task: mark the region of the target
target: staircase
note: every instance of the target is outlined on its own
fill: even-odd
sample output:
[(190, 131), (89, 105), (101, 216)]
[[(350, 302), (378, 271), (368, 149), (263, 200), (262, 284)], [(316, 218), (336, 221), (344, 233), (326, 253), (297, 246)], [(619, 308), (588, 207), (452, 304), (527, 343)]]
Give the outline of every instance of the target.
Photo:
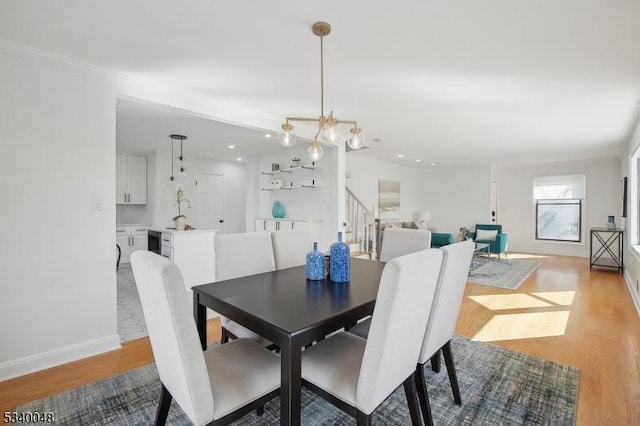
[(371, 259), (374, 251), (375, 232), (374, 221), (374, 214), (372, 210), (367, 209), (365, 205), (359, 200), (351, 190), (347, 187), (345, 192), (346, 196), (346, 200), (345, 207), (346, 207), (345, 240), (350, 247), (352, 257), (360, 258)]

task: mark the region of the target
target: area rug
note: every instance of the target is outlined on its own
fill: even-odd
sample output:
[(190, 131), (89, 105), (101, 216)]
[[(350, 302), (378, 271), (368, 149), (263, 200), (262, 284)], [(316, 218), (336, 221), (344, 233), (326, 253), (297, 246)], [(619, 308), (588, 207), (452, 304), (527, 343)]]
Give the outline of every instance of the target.
[(540, 266), (540, 262), (526, 260), (512, 259), (488, 259), (484, 257), (479, 257), (474, 259), (474, 263), (470, 271), (467, 281), (471, 283), (514, 290), (518, 288), (529, 276), (536, 269)]
[[(578, 369), (509, 350), (487, 343), (477, 342), (454, 335), (452, 346), (462, 398), (463, 406), (455, 406), (445, 366), (438, 374), (426, 369), (426, 378), (435, 425), (575, 425), (580, 373)], [(153, 424), (160, 387), (155, 365), (151, 364), (105, 380), (20, 406), (18, 412), (54, 412), (56, 424), (75, 425), (144, 425)], [(302, 425), (336, 425), (355, 424), (355, 420), (303, 388), (302, 403)], [(411, 423), (405, 396), (401, 385), (374, 413), (373, 425), (407, 425)], [(251, 412), (233, 425), (279, 425), (279, 403), (278, 397), (265, 405), (265, 414), (260, 418)], [(174, 401), (171, 407), (167, 425), (190, 425), (189, 420)]]

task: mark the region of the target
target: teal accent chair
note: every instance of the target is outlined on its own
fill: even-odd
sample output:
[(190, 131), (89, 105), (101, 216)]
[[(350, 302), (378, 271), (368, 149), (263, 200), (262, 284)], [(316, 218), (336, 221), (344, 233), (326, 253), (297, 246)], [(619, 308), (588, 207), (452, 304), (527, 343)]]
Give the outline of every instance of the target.
[(454, 242), (454, 238), (452, 234), (448, 233), (440, 233), (432, 232), (431, 237), (431, 248), (439, 248), (446, 245), (453, 244)]
[(476, 240), (476, 232), (470, 232), (468, 236), (478, 243), (486, 243), (490, 244), (490, 253), (499, 255), (497, 256), (500, 261), (500, 255), (503, 254), (507, 255), (508, 245), (508, 235), (502, 232), (502, 225), (492, 224), (476, 224), (476, 231), (480, 229), (483, 230), (497, 230), (498, 232), (495, 241), (485, 240)]

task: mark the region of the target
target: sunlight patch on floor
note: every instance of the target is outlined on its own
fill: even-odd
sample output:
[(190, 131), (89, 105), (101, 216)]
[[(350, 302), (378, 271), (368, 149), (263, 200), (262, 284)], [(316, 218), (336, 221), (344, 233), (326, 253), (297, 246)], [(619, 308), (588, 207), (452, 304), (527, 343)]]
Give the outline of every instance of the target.
[(530, 294), (540, 298), (551, 302), (557, 305), (565, 306), (569, 306), (573, 304), (573, 300), (575, 295), (575, 291), (555, 291), (551, 292), (534, 292)]
[(551, 257), (548, 255), (535, 254), (523, 253), (510, 253), (509, 252), (508, 257), (504, 257), (507, 259), (545, 259)]
[(521, 309), (528, 308), (547, 307), (552, 306), (551, 304), (527, 294), (506, 294), (504, 295), (484, 295), (470, 296), (469, 298), (490, 310)]
[(494, 316), (472, 339), (485, 342), (557, 336), (564, 335), (569, 317), (570, 311), (558, 311), (554, 312), (543, 312), (499, 315)]

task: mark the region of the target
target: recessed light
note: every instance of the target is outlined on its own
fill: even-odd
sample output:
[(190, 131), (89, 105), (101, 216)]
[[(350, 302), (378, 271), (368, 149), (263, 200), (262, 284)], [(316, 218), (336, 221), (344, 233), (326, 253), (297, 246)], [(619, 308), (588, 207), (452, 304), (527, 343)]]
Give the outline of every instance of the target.
[(229, 149), (234, 149), (235, 147), (236, 146), (231, 144), (229, 145), (228, 146)]
[(416, 162), (420, 162), (423, 160), (419, 159), (416, 159)]
[(429, 165), (433, 166), (436, 166), (436, 163), (432, 163)]
[(270, 138), (273, 136), (270, 134), (265, 134), (265, 138)]
[(398, 154), (397, 157), (399, 158), (403, 158), (404, 156), (404, 154)]
[(241, 160), (242, 162), (242, 158), (237, 158), (236, 160), (240, 162)]

